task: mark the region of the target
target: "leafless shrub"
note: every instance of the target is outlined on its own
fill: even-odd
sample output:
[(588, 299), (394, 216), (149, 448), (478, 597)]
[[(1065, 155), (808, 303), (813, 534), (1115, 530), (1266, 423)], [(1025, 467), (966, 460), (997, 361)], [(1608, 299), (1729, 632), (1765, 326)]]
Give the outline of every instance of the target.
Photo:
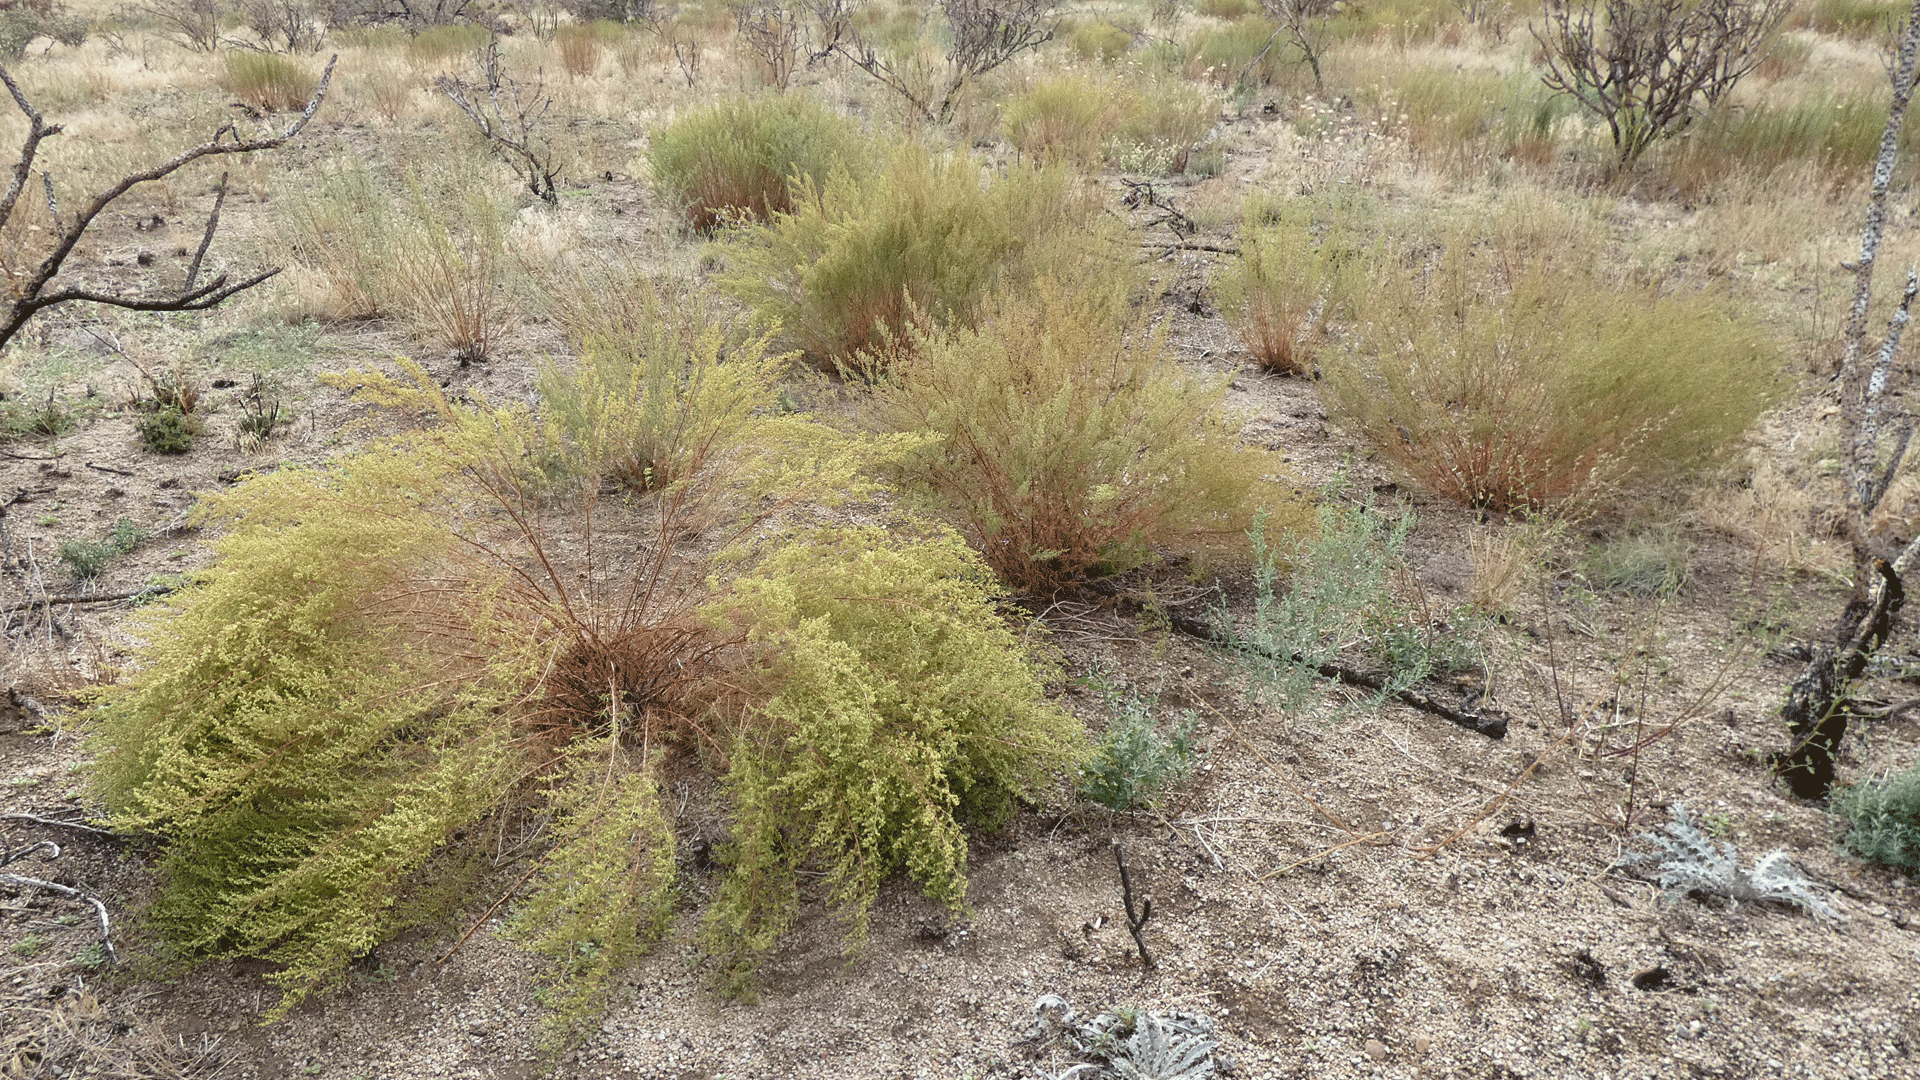
[(498, 28), (499, 5), (488, 0), (316, 0), (323, 5), (323, 21), (331, 28), (396, 24), (414, 32), (445, 25), (470, 24)]
[(456, 76), (440, 75), (435, 81), (435, 89), (446, 96), (472, 120), (495, 153), (508, 163), (527, 185), (531, 192), (551, 205), (558, 205), (556, 183), (558, 172), (552, 142), (538, 130), (553, 102), (538, 79), (529, 88), (510, 77), (499, 64), (497, 41), (489, 43), (484, 59), (484, 84), (473, 85)]
[(780, 0), (739, 0), (735, 7), (736, 27), (741, 40), (750, 55), (762, 65), (769, 84), (783, 90), (789, 85), (792, 76), (808, 49), (800, 11)]
[(1765, 48), (1793, 5), (1791, 0), (1598, 0), (1545, 0), (1544, 25), (1530, 28), (1546, 54), (1547, 72), (1542, 78), (1549, 87), (1569, 95), (1608, 124), (1620, 165), (1629, 166), (1657, 139), (1684, 128), (1697, 112), (1722, 100), (1764, 57)]
[[(150, 168), (128, 174), (98, 194), (69, 218), (58, 208), (53, 177), (42, 170), (48, 227), (33, 235), (43, 238), (46, 253), (36, 265), (10, 242), (0, 262), (12, 275), (6, 299), (0, 302), (0, 350), (40, 311), (70, 301), (88, 301), (140, 311), (194, 311), (207, 309), (276, 275), (279, 269), (265, 271), (233, 284), (223, 272), (203, 286), (189, 280), (176, 291), (144, 296), (55, 282), (87, 230), (109, 206), (137, 185), (167, 177), (201, 158), (277, 149), (304, 129), (324, 101), (335, 62), (330, 59), (305, 109), (282, 133), (259, 138), (243, 138), (231, 122), (217, 130), (210, 139)], [(27, 120), (27, 131), (4, 193), (0, 195), (0, 235), (6, 235), (31, 175), (41, 141), (63, 132), (60, 124), (48, 124), (4, 66), (0, 68), (0, 79)], [(218, 223), (217, 213), (209, 217), (201, 247), (203, 254)]]
[[(1268, 44), (1282, 37), (1301, 54), (1301, 61), (1308, 65), (1314, 77), (1316, 92), (1323, 88), (1321, 61), (1329, 42), (1327, 21), (1335, 12), (1333, 0), (1261, 0), (1263, 8), (1276, 25), (1276, 29)], [(1268, 49), (1264, 49), (1254, 63), (1264, 56)]]
[(1793, 742), (1774, 764), (1795, 794), (1805, 798), (1826, 798), (1835, 783), (1835, 754), (1854, 715), (1872, 715), (1850, 696), (1875, 655), (1893, 633), (1894, 621), (1906, 601), (1904, 576), (1920, 563), (1920, 536), (1906, 542), (1897, 554), (1873, 533), (1872, 522), (1906, 463), (1916, 423), (1901, 398), (1911, 389), (1904, 380), (1908, 368), (1894, 363), (1916, 299), (1920, 297), (1920, 274), (1909, 265), (1904, 289), (1877, 349), (1868, 340), (1868, 320), (1875, 269), (1888, 218), (1886, 202), (1898, 159), (1901, 136), (1920, 72), (1920, 0), (1914, 0), (1890, 72), (1892, 87), (1890, 108), (1870, 184), (1860, 257), (1845, 267), (1854, 273), (1854, 294), (1842, 334), (1843, 355), (1840, 367), (1842, 441), (1848, 455), (1845, 517), (1853, 564), (1853, 593), (1831, 640), (1811, 643), (1809, 661), (1790, 688), (1782, 713)]
[(821, 31), (821, 45), (813, 54), (814, 60), (837, 54), (905, 98), (925, 119), (943, 122), (951, 120), (967, 87), (975, 79), (1053, 38), (1059, 0), (941, 0), (941, 5), (951, 36), (942, 71), (929, 71), (916, 57), (893, 55), (883, 50), (853, 25), (857, 3), (846, 0), (810, 0)]
[[(258, 46), (268, 50), (295, 53), (309, 53), (318, 51), (328, 30), (324, 14), (312, 0), (238, 0), (236, 10), (242, 21), (258, 38)], [(253, 42), (235, 41), (234, 44), (253, 45)]]
[(220, 22), (223, 12), (222, 0), (149, 0), (130, 9), (132, 14), (157, 28), (161, 35), (191, 51), (212, 53), (220, 43)]
[(588, 22), (600, 20), (651, 25), (659, 21), (661, 14), (657, 0), (563, 0), (560, 6), (580, 22)]

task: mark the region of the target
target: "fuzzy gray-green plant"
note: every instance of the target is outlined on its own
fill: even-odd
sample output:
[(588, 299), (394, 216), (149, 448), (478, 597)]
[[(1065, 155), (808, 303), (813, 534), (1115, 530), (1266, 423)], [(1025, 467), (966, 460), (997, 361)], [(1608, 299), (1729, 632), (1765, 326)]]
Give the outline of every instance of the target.
[(1049, 993), (1035, 1003), (1035, 1025), (1023, 1041), (1031, 1044), (1062, 1040), (1076, 1055), (1094, 1059), (1071, 1067), (1061, 1077), (1088, 1077), (1094, 1080), (1204, 1080), (1215, 1075), (1219, 1066), (1212, 1055), (1217, 1046), (1212, 1019), (1204, 1015), (1177, 1011), (1164, 1012), (1135, 1009), (1106, 1010), (1084, 1022), (1066, 999)]
[(1737, 849), (1730, 843), (1718, 842), (1700, 830), (1682, 803), (1672, 807), (1673, 819), (1658, 832), (1642, 836), (1660, 849), (1656, 852), (1630, 854), (1620, 865), (1652, 869), (1670, 901), (1696, 893), (1723, 898), (1735, 905), (1747, 902), (1770, 902), (1789, 905), (1835, 922), (1844, 919), (1827, 901), (1822, 892), (1796, 869), (1784, 849), (1769, 853), (1750, 869), (1742, 869)]

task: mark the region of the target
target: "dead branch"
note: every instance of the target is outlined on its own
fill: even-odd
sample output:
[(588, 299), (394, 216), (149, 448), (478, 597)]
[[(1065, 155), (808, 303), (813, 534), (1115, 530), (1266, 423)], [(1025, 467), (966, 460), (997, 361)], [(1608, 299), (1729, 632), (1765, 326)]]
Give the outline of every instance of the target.
[[(103, 945), (110, 961), (117, 962), (117, 954), (111, 941), (111, 923), (106, 905), (97, 897), (74, 888), (38, 878), (9, 873), (0, 873), (0, 882), (23, 888), (37, 888), (89, 903), (96, 911)], [(0, 865), (10, 864), (43, 848), (49, 849), (48, 860), (58, 859), (62, 852), (58, 844), (48, 840), (40, 840), (17, 852), (9, 851), (0, 861)]]
[(1620, 166), (1630, 166), (1655, 140), (1685, 127), (1702, 107), (1717, 103), (1764, 58), (1766, 44), (1791, 10), (1790, 0), (1587, 0), (1546, 0), (1543, 26), (1530, 27), (1545, 56), (1547, 71), (1541, 78), (1550, 89), (1569, 95), (1608, 125)]
[(1123, 904), (1128, 928), (1135, 942), (1145, 968), (1152, 969), (1156, 966), (1145, 944), (1142, 931), (1152, 914), (1152, 898), (1145, 898), (1137, 913), (1128, 869), (1125, 863), (1120, 841), (1116, 838), (1113, 842), (1113, 849), (1118, 867), (1123, 891)]
[(1892, 98), (1871, 181), (1859, 260), (1851, 265), (1855, 288), (1844, 329), (1840, 372), (1842, 437), (1848, 452), (1847, 524), (1854, 565), (1853, 592), (1830, 644), (1813, 643), (1807, 664), (1791, 686), (1782, 714), (1792, 734), (1789, 749), (1777, 757), (1774, 765), (1796, 795), (1805, 798), (1826, 798), (1835, 777), (1833, 757), (1853, 715), (1872, 715), (1858, 710), (1850, 696), (1853, 684), (1863, 676), (1874, 653), (1885, 643), (1904, 601), (1904, 575), (1920, 557), (1920, 537), (1914, 537), (1891, 562), (1875, 548), (1869, 523), (1902, 465), (1912, 441), (1913, 423), (1905, 414), (1887, 414), (1904, 393), (1893, 360), (1920, 289), (1920, 274), (1910, 267), (1905, 288), (1878, 349), (1869, 350), (1866, 341), (1873, 275), (1886, 222), (1886, 201), (1920, 62), (1920, 0), (1913, 0), (1891, 71)]
[(107, 837), (118, 838), (120, 834), (94, 826), (79, 822), (48, 818), (22, 813), (0, 814), (0, 820), (19, 820), (47, 826), (73, 829)]
[[(1477, 712), (1454, 709), (1416, 690), (1408, 689), (1395, 692), (1389, 696), (1403, 704), (1439, 717), (1493, 739), (1505, 738), (1508, 723), (1504, 717), (1483, 715)], [(1285, 659), (1295, 663), (1306, 663), (1303, 656), (1279, 657), (1253, 643), (1242, 641), (1227, 633), (1217, 630), (1202, 620), (1175, 614), (1168, 620), (1174, 630), (1207, 643), (1238, 651), (1256, 654), (1270, 660)], [(1337, 664), (1328, 663), (1314, 666), (1317, 673), (1334, 681), (1380, 693), (1386, 686), (1377, 678)]]
[(186, 275), (184, 288), (189, 291), (195, 288), (204, 257), (214, 237), (227, 190), (228, 172), (223, 171), (216, 187), (216, 197), (208, 218), (201, 242), (195, 252)]
[[(95, 196), (69, 221), (63, 220), (53, 196), (52, 177), (41, 171), (53, 221), (53, 248), (37, 268), (12, 285), (12, 296), (0, 320), (0, 350), (4, 348), (34, 314), (64, 302), (85, 301), (140, 311), (195, 311), (210, 308), (273, 277), (279, 270), (270, 270), (233, 284), (225, 273), (198, 288), (191, 281), (178, 293), (142, 297), (72, 286), (55, 288), (54, 283), (76, 246), (102, 212), (137, 185), (162, 179), (203, 158), (257, 152), (278, 148), (301, 133), (324, 102), (337, 57), (330, 59), (312, 96), (299, 116), (281, 133), (263, 138), (243, 138), (232, 123), (222, 126), (206, 141), (148, 169), (131, 173)], [(29, 123), (5, 194), (0, 196), (0, 229), (5, 227), (32, 172), (41, 140), (62, 133), (61, 125), (47, 123), (5, 67), (0, 67), (0, 79)], [(215, 222), (209, 221), (207, 235), (210, 240)]]
[(151, 586), (137, 591), (97, 595), (73, 595), (51, 596), (11, 605), (0, 609), (0, 615), (7, 615), (54, 606), (60, 606), (107, 603), (133, 599), (142, 599), (158, 597), (174, 590), (169, 586)]

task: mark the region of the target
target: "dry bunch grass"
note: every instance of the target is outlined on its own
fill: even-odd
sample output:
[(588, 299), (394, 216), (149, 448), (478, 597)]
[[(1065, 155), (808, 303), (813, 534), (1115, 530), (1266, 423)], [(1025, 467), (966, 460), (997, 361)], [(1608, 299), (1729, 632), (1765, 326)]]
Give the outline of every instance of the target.
[(101, 1001), (83, 982), (79, 988), (67, 990), (47, 1005), (44, 994), (0, 1000), (0, 1012), (14, 1018), (0, 1051), (8, 1056), (0, 1065), (0, 1075), (21, 1080), (82, 1075), (110, 1080), (211, 1080), (226, 1073), (237, 1056), (225, 1047), (220, 1036), (203, 1033), (190, 1039), (184, 1033), (170, 1039), (152, 1027), (128, 1023), (128, 1018)]

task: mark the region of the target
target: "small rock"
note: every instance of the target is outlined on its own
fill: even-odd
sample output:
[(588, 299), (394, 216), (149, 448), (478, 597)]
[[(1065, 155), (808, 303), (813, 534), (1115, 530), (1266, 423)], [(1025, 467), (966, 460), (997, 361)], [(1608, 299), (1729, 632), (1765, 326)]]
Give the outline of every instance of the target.
[(1431, 1048), (1432, 1041), (1431, 1038), (1425, 1035), (1420, 1035), (1415, 1038), (1412, 1045), (1415, 1053), (1419, 1055), (1424, 1055), (1428, 1053)]
[(1368, 1056), (1375, 1062), (1384, 1061), (1387, 1055), (1387, 1047), (1377, 1039), (1369, 1039), (1365, 1045), (1365, 1050)]

